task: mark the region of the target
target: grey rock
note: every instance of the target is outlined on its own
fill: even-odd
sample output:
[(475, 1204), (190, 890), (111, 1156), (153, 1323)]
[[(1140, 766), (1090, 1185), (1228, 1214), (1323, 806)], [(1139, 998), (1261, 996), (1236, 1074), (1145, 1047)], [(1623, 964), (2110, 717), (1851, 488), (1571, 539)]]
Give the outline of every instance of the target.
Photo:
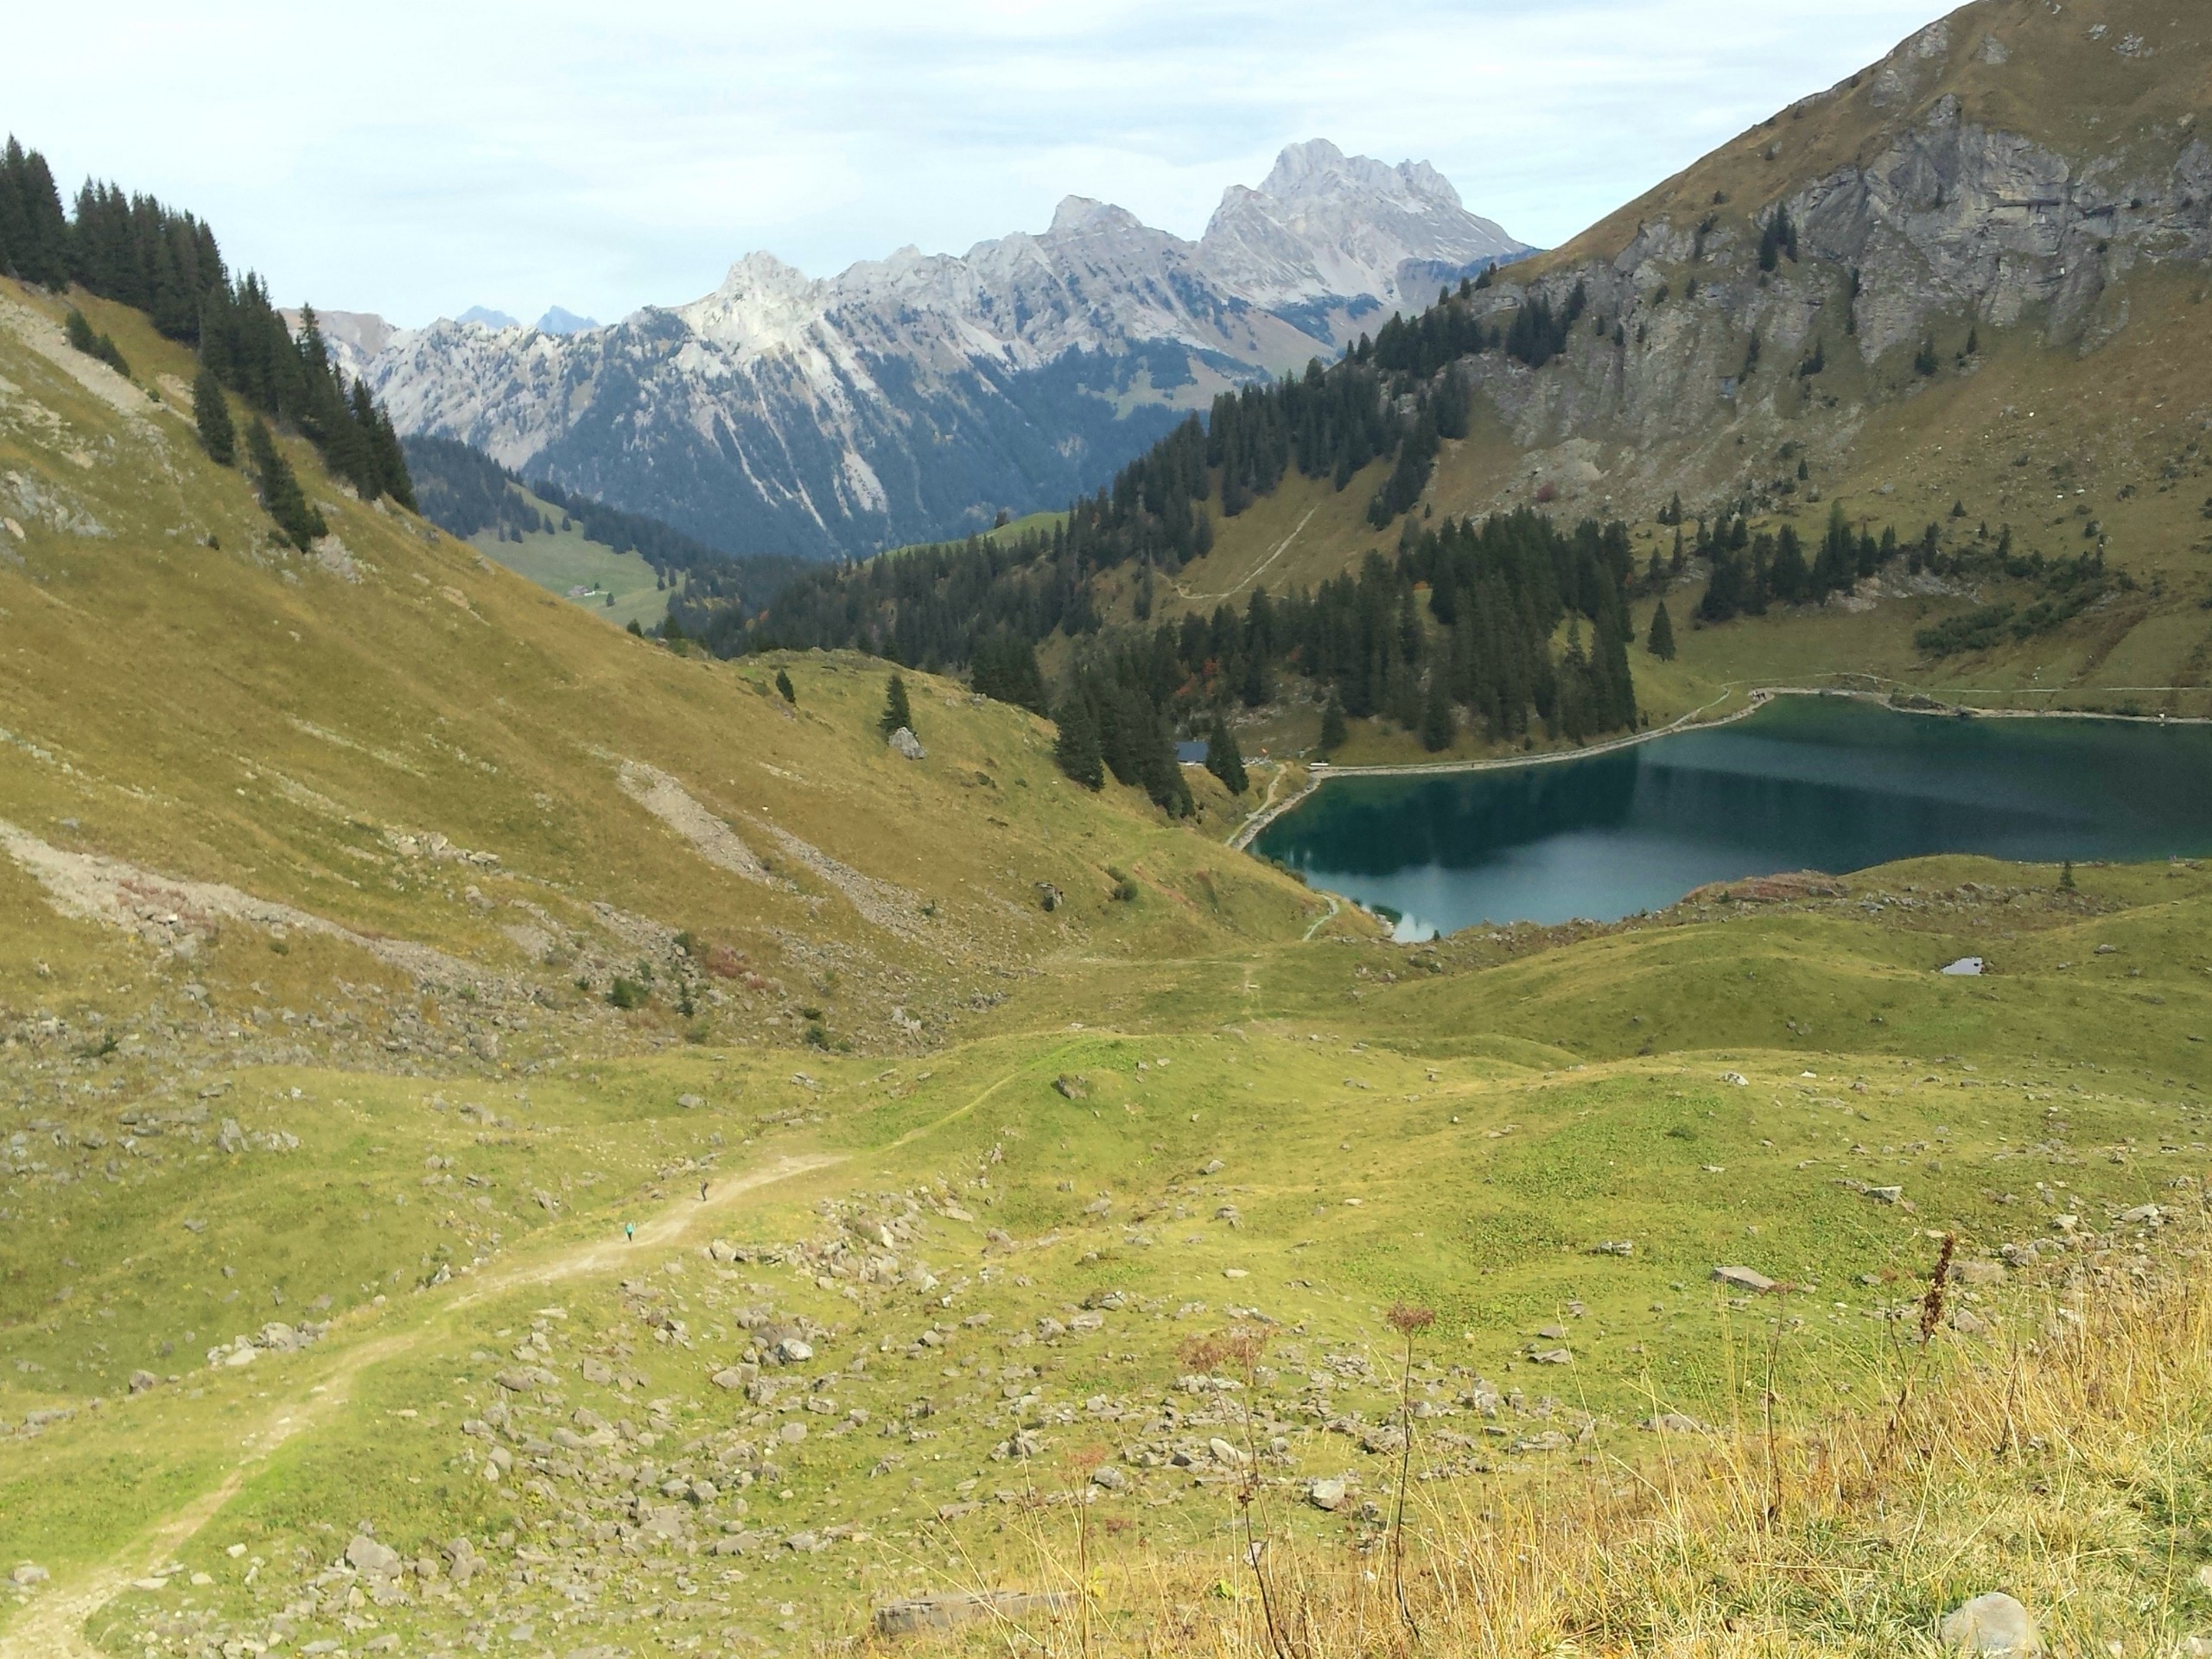
[(893, 752), (910, 760), (918, 761), (926, 758), (926, 750), (910, 729), (901, 726), (892, 733), (887, 741), (888, 746)]
[(1752, 1294), (1770, 1293), (1777, 1288), (1777, 1281), (1746, 1267), (1739, 1266), (1719, 1266), (1712, 1270), (1711, 1277), (1715, 1281)]
[(1059, 1611), (1067, 1605), (1067, 1598), (1056, 1592), (1001, 1592), (981, 1594), (939, 1596), (896, 1600), (876, 1609), (874, 1617), (874, 1630), (879, 1637), (895, 1637), (947, 1630), (980, 1618), (1014, 1619)]
[(1333, 1512), (1341, 1508), (1348, 1496), (1347, 1483), (1341, 1478), (1325, 1478), (1313, 1480), (1306, 1488), (1306, 1501), (1313, 1507), (1325, 1511)]
[(443, 1553), (450, 1576), (455, 1584), (466, 1586), (483, 1563), (468, 1538), (462, 1536), (453, 1540), (445, 1548)]
[(1126, 1490), (1129, 1483), (1128, 1477), (1122, 1470), (1114, 1465), (1104, 1465), (1093, 1471), (1090, 1478), (1092, 1484), (1105, 1491), (1117, 1492)]
[(814, 1351), (810, 1344), (798, 1337), (785, 1337), (777, 1343), (774, 1351), (778, 1357), (787, 1363), (802, 1363), (812, 1359)]
[(1939, 1625), (1939, 1637), (1948, 1649), (1974, 1654), (2032, 1656), (2044, 1651), (2035, 1622), (2026, 1608), (2011, 1594), (1991, 1592), (1974, 1598), (1945, 1617)]
[(345, 1560), (358, 1572), (372, 1578), (387, 1579), (396, 1577), (401, 1570), (401, 1559), (396, 1550), (365, 1535), (357, 1535), (349, 1541), (344, 1554)]
[(50, 1576), (47, 1568), (32, 1562), (26, 1561), (17, 1565), (11, 1572), (10, 1581), (19, 1588), (29, 1588), (47, 1582)]

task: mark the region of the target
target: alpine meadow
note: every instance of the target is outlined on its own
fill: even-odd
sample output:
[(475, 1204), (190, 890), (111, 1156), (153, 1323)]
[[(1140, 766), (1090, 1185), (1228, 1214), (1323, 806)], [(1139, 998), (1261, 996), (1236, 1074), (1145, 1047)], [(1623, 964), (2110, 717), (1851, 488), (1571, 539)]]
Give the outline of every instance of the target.
[[(25, 130), (0, 157), (0, 1657), (979, 1654), (1236, 1658), (2212, 1654), (2212, 14), (2175, 0), (1975, 0), (1549, 249), (1469, 210), (1436, 170), (1299, 143), (1190, 243), (1079, 197), (1044, 232), (807, 279), (758, 253), (692, 306), (395, 327), (274, 295), (188, 207), (99, 180), (71, 192)], [(1433, 930), (1358, 883), (1556, 880), (1561, 849), (1632, 863), (1647, 823), (1701, 836), (1729, 874), (1641, 909)], [(2150, 812), (2085, 765), (2072, 798), (1984, 783), (2035, 736), (2160, 774), (2158, 857), (2101, 858), (2086, 809)], [(1983, 744), (1979, 766), (1856, 779), (1776, 709), (1848, 710)], [(1862, 868), (1782, 869), (1748, 851), (1784, 790), (1853, 845), (1919, 810), (1939, 851)], [(1343, 878), (1263, 856), (1284, 830), (1354, 798)], [(1476, 794), (1420, 817), (1392, 787), (1490, 778), (1522, 785), (1527, 830)], [(1656, 768), (1734, 721), (1745, 770)], [(1609, 796), (1589, 768), (1633, 754), (1653, 767)]]

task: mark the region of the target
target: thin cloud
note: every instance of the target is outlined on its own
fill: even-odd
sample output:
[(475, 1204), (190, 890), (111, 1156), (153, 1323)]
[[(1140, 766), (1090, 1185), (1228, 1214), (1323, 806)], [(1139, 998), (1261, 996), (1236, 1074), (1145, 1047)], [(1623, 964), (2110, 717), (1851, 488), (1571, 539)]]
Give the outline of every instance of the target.
[[(17, 79), (6, 118), (71, 181), (89, 173), (156, 192), (211, 219), (234, 261), (263, 269), (280, 296), (418, 321), (480, 302), (528, 316), (555, 302), (604, 317), (705, 292), (742, 253), (763, 246), (816, 275), (908, 245), (954, 252), (1016, 228), (1041, 229), (1064, 194), (1109, 199), (1180, 235), (1197, 236), (1227, 183), (1256, 183), (1282, 143), (1324, 135), (1351, 151), (1434, 162), (1472, 207), (1535, 243), (1556, 243), (1782, 104), (1847, 75), (1946, 8), (1937, 0), (1386, 0), (1352, 10), (1303, 1), (1211, 3), (858, 0), (832, 8), (684, 0), (620, 10), (578, 3), (461, 6), (405, 0), (370, 15), (251, 0), (190, 10), (118, 0), (105, 13), (98, 68)], [(85, 63), (75, 18), (47, 7), (10, 23), (20, 62)]]

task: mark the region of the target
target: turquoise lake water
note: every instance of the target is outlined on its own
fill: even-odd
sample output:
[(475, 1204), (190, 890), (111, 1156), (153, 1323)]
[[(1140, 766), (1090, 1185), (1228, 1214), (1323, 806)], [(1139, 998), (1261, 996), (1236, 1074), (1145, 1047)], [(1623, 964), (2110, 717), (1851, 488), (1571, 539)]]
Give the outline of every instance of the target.
[(1787, 697), (1738, 722), (1576, 760), (1478, 772), (1334, 779), (1262, 833), (1255, 849), (1302, 873), (1313, 886), (1400, 915), (1399, 938), (1415, 939), (1485, 922), (1605, 920), (1666, 906), (1707, 882), (1807, 868), (1840, 874), (1902, 858), (1956, 851), (2025, 861), (2125, 861), (2212, 854), (2212, 728), (2088, 720), (1964, 719), (1904, 714), (1844, 698)]

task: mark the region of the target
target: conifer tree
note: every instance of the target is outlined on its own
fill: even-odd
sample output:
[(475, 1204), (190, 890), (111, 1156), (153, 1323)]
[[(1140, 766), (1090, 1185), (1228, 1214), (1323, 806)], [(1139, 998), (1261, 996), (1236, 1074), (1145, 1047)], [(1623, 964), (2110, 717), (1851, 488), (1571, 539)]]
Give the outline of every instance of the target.
[(1227, 719), (1217, 715), (1213, 722), (1208, 742), (1205, 761), (1206, 769), (1218, 779), (1232, 795), (1243, 795), (1249, 787), (1249, 780), (1237, 741)]
[(779, 668), (777, 672), (774, 683), (778, 690), (786, 703), (795, 706), (796, 701), (795, 690), (786, 671)]
[(879, 721), (880, 732), (887, 740), (902, 728), (912, 733), (912, 721), (907, 691), (902, 676), (895, 671), (890, 675), (887, 684), (886, 705)]
[(203, 365), (195, 377), (193, 387), (194, 418), (199, 435), (207, 455), (219, 465), (229, 466), (234, 463), (236, 453), (235, 430), (223, 387), (211, 369)]
[(1335, 688), (1332, 687), (1324, 707), (1319, 735), (1319, 746), (1324, 755), (1331, 755), (1343, 747), (1348, 736), (1344, 709), (1340, 697)]
[(1677, 653), (1671, 620), (1663, 599), (1656, 608), (1649, 626), (1647, 640), (1647, 651), (1660, 661), (1672, 661)]
[(315, 540), (327, 533), (327, 527), (319, 511), (308, 502), (289, 465), (279, 451), (266, 423), (257, 416), (248, 428), (248, 450), (262, 503), (280, 528), (301, 551), (306, 551)]
[(1069, 692), (1057, 715), (1058, 732), (1054, 747), (1054, 761), (1070, 779), (1094, 791), (1103, 788), (1104, 772), (1098, 730), (1085, 698), (1078, 690)]
[(1450, 686), (1448, 660), (1441, 658), (1431, 671), (1420, 728), (1420, 736), (1424, 749), (1433, 753), (1450, 747), (1455, 735), (1456, 725)]

